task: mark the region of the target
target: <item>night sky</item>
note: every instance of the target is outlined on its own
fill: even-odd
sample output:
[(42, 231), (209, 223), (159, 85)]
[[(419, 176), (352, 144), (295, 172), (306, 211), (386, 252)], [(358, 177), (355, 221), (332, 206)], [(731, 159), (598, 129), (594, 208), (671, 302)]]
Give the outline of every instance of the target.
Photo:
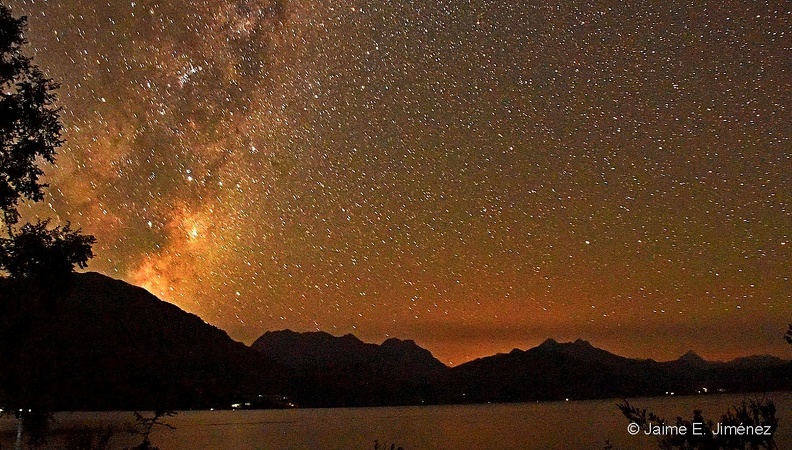
[(389, 336), (415, 340), (447, 364), (536, 345), (548, 337), (564, 340), (581, 338), (621, 355), (666, 360), (692, 349), (708, 359), (725, 359), (759, 352), (792, 358), (792, 347), (781, 338), (792, 317), (792, 9), (790, 1), (619, 1), (513, 1), (103, 0), (10, 0), (13, 15), (29, 15), (29, 52), (48, 75), (60, 82), (59, 97), (66, 132), (56, 167), (48, 167), (49, 198), (25, 213), (74, 223), (98, 238), (90, 269), (137, 284), (249, 343), (268, 329), (320, 330), (379, 343)]

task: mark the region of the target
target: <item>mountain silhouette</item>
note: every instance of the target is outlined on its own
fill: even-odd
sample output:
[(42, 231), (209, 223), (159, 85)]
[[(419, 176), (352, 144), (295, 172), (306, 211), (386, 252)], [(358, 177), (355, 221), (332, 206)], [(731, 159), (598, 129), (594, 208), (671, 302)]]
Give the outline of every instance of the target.
[(753, 357), (740, 359), (727, 363), (707, 362), (691, 351), (675, 361), (659, 363), (652, 360), (633, 359), (615, 355), (593, 346), (588, 342), (580, 339), (570, 343), (559, 343), (551, 338), (536, 347), (525, 351), (516, 349), (511, 352), (478, 359), (450, 369), (443, 383), (443, 397), (445, 401), (466, 403), (608, 398), (622, 398), (640, 396), (679, 395), (709, 392), (761, 392), (769, 390), (786, 390), (792, 388), (792, 363), (772, 357)]
[(409, 405), (452, 403), (510, 402), (648, 396), (710, 392), (760, 392), (792, 389), (792, 362), (769, 356), (752, 356), (728, 362), (708, 362), (691, 351), (674, 361), (660, 362), (622, 357), (600, 349), (585, 340), (563, 343), (550, 339), (533, 348), (494, 355), (449, 368), (413, 341), (389, 338), (380, 345), (367, 343), (350, 334), (338, 337), (322, 332), (268, 331), (249, 347), (230, 338), (225, 332), (135, 286), (95, 273), (74, 274), (56, 286), (0, 278), (0, 408), (22, 405), (50, 410), (88, 410), (226, 408), (234, 404), (250, 407), (281, 407), (293, 405), (311, 407)]
[(580, 340), (570, 343), (560, 343), (549, 339), (538, 346), (525, 351), (516, 349), (509, 353), (496, 355), (475, 360), (451, 369), (446, 385), (454, 388), (457, 392), (445, 392), (453, 402), (503, 402), (620, 397), (627, 397), (639, 395), (658, 395), (664, 393), (667, 374), (651, 361), (636, 360), (618, 356), (594, 347), (586, 341)]
[(705, 367), (708, 363), (704, 359), (691, 350), (686, 353), (678, 358), (677, 361), (688, 365), (694, 367)]
[(287, 330), (265, 333), (252, 345), (270, 360), (286, 366), (290, 394), (304, 405), (325, 406), (364, 406), (407, 404), (511, 402), (694, 394), (706, 392), (756, 392), (792, 389), (792, 363), (773, 357), (760, 356), (738, 359), (728, 363), (708, 362), (691, 352), (674, 361), (660, 362), (622, 357), (595, 347), (584, 339), (562, 344), (550, 338), (537, 347), (478, 359), (453, 368), (446, 367), (414, 342), (389, 339), (381, 345), (364, 343), (352, 335), (336, 337), (324, 332), (298, 333)]
[(448, 369), (427, 350), (420, 347), (411, 340), (389, 339), (379, 345), (362, 342), (352, 334), (336, 337), (324, 332), (309, 332), (301, 333), (286, 330), (265, 333), (251, 345), (270, 360), (285, 366), (289, 374), (291, 394), (299, 403), (317, 406), (360, 406), (421, 404), (431, 398), (436, 379)]
[(161, 406), (180, 409), (227, 406), (236, 398), (264, 390), (265, 386), (274, 386), (278, 370), (259, 353), (232, 339), (223, 331), (169, 303), (161, 301), (144, 289), (95, 273), (74, 274), (62, 285), (55, 288), (39, 286), (31, 282), (15, 282), (0, 278), (0, 363), (0, 395), (6, 394), (6, 402), (39, 405), (49, 410), (152, 409)]

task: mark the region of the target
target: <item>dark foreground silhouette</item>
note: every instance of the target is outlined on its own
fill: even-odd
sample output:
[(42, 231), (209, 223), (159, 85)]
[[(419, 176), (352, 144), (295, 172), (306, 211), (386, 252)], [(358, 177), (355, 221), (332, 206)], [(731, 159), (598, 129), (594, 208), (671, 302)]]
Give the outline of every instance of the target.
[(96, 273), (73, 274), (57, 286), (43, 286), (33, 281), (0, 281), (0, 408), (26, 407), (49, 411), (70, 410), (144, 410), (165, 409), (306, 407), (328, 407), (536, 401), (570, 399), (621, 398), (675, 394), (792, 390), (792, 363), (773, 357), (748, 357), (725, 363), (706, 362), (691, 352), (670, 363), (624, 358), (594, 347), (587, 342), (559, 343), (550, 339), (536, 348), (489, 356), (450, 369), (412, 341), (389, 339), (380, 345), (364, 343), (352, 335), (335, 337), (323, 332), (297, 333), (289, 331), (267, 332), (250, 347), (231, 339), (225, 332), (137, 287)]
[(232, 399), (274, 384), (268, 377), (271, 371), (266, 360), (257, 352), (229, 338), (227, 334), (171, 304), (161, 301), (143, 289), (94, 273), (72, 275), (58, 287), (40, 286), (33, 282), (0, 279), (0, 365), (0, 405), (49, 410), (137, 410), (206, 408), (230, 404)]

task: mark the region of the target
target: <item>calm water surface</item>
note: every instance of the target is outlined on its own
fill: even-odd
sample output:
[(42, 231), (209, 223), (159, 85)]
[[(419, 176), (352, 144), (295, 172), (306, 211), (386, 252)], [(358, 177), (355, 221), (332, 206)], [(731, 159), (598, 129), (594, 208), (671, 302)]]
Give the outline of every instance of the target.
[[(630, 436), (626, 431), (627, 422), (615, 406), (616, 400), (541, 403), (383, 408), (315, 409), (248, 411), (187, 411), (166, 420), (177, 430), (159, 430), (152, 435), (152, 442), (163, 450), (254, 449), (345, 449), (373, 449), (375, 439), (389, 448), (392, 443), (407, 450), (428, 449), (521, 449), (534, 450), (603, 449), (606, 438), (618, 449), (657, 449), (655, 438), (645, 436)], [(712, 395), (708, 396), (643, 399), (634, 399), (631, 403), (671, 419), (680, 415), (689, 419), (694, 409), (702, 409), (705, 417), (715, 419), (725, 412), (728, 407), (742, 401), (743, 395)], [(114, 449), (140, 443), (124, 432), (125, 424), (133, 422), (132, 413), (64, 413), (56, 416), (56, 434), (62, 438), (76, 429), (87, 426), (96, 429), (110, 426), (117, 430), (113, 439)], [(776, 436), (780, 449), (792, 449), (792, 393), (773, 393), (768, 395), (777, 404), (780, 426)], [(0, 422), (2, 448), (13, 448), (13, 423), (7, 420)]]

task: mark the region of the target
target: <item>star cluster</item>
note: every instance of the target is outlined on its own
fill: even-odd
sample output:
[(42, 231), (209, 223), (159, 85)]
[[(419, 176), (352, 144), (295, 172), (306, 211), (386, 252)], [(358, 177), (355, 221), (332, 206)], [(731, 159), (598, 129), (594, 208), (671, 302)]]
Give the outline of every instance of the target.
[(388, 336), (415, 339), (448, 364), (533, 345), (548, 337), (590, 339), (594, 344), (630, 356), (671, 359), (691, 348), (710, 358), (728, 358), (749, 353), (791, 354), (781, 337), (792, 316), (792, 119), (792, 9), (785, 1), (458, 1), (152, 0), (17, 0), (9, 2), (15, 15), (29, 15), (29, 38), (35, 61), (62, 85), (59, 92), (66, 142), (47, 178), (52, 187), (47, 204), (28, 211), (73, 222), (98, 238), (92, 269), (132, 282), (228, 331), (232, 337), (249, 342), (268, 329), (322, 330), (378, 342)]

